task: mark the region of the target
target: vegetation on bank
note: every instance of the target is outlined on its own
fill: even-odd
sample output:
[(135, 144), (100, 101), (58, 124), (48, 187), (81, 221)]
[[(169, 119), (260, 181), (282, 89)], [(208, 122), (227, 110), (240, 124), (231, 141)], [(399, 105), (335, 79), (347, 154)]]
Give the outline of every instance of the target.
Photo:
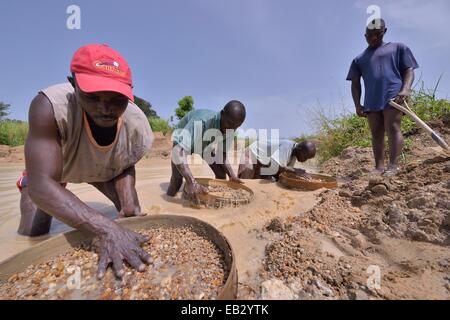
[(170, 126), (168, 121), (160, 118), (155, 118), (149, 117), (151, 118), (148, 118), (151, 128), (153, 132), (160, 132), (164, 134), (165, 135), (172, 132), (172, 127)]
[(2, 120), (0, 123), (0, 145), (6, 145), (14, 147), (16, 146), (23, 145), (25, 142), (26, 137), (28, 133), (28, 123), (23, 121), (13, 120)]
[[(319, 110), (313, 117), (314, 128), (316, 133), (312, 135), (299, 137), (295, 141), (302, 141), (307, 139), (317, 141), (319, 145), (318, 150), (318, 158), (319, 162), (323, 162), (333, 157), (340, 155), (343, 150), (349, 147), (371, 147), (371, 136), (367, 120), (368, 119), (359, 117), (354, 113), (346, 112), (337, 117), (331, 117)], [(413, 91), (409, 104), (412, 110), (425, 122), (440, 119), (446, 116), (450, 115), (450, 101), (446, 99), (440, 99), (436, 98), (436, 91), (437, 87), (433, 90), (424, 89), (423, 83), (422, 87), (418, 90)], [(405, 152), (407, 152), (412, 142), (407, 136), (418, 128), (413, 119), (408, 116), (404, 116), (401, 125), (402, 131), (406, 137), (405, 142)]]

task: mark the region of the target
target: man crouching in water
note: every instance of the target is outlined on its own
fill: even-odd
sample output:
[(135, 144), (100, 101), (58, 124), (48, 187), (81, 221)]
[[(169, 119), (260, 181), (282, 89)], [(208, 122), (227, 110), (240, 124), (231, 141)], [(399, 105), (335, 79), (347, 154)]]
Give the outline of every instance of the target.
[[(236, 100), (232, 100), (226, 104), (220, 112), (204, 109), (195, 109), (186, 114), (178, 123), (173, 134), (173, 140), (174, 144), (171, 161), (172, 174), (167, 192), (167, 196), (174, 197), (180, 189), (184, 179), (186, 182), (185, 190), (188, 197), (195, 203), (199, 203), (199, 195), (203, 193), (208, 193), (208, 189), (197, 182), (193, 176), (188, 164), (187, 156), (196, 153), (200, 155), (204, 160), (212, 159), (212, 161), (207, 161), (214, 174), (216, 179), (224, 179), (228, 176), (230, 180), (238, 183), (242, 183), (240, 179), (235, 174), (227, 158), (227, 152), (231, 147), (234, 140), (235, 130), (239, 128), (245, 120), (246, 114), (245, 106), (241, 102)], [(215, 132), (219, 135), (217, 137), (207, 134)]]
[(304, 162), (315, 157), (316, 153), (316, 145), (311, 141), (305, 141), (298, 143), (291, 140), (283, 139), (281, 140), (256, 140), (245, 149), (241, 157), (238, 173), (239, 179), (265, 179), (278, 181), (280, 174), (284, 172), (292, 172), (301, 175), (307, 175), (305, 170), (298, 168), (294, 168), (296, 162)]
[(21, 219), (18, 231), (21, 235), (37, 236), (49, 233), (52, 216), (87, 234), (96, 236), (100, 238), (98, 277), (103, 277), (110, 262), (117, 277), (124, 276), (123, 261), (125, 260), (135, 269), (143, 271), (152, 258), (139, 246), (149, 239), (139, 234), (126, 229), (87, 205), (65, 187), (67, 183), (90, 183), (113, 202), (122, 217), (138, 216), (142, 215), (135, 187), (135, 165), (149, 150), (153, 141), (153, 135), (147, 119), (141, 110), (133, 102), (131, 70), (123, 57), (116, 51), (105, 45), (89, 45), (80, 48), (74, 55), (71, 65), (72, 76), (67, 83), (55, 85), (41, 91), (32, 101), (29, 112), (29, 132), (25, 147), (26, 170), (17, 184), (21, 192)]

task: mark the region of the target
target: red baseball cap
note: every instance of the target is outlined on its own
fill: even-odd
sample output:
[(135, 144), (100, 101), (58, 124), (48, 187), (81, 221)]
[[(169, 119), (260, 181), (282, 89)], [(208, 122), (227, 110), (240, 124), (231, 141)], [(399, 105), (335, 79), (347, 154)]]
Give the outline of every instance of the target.
[(81, 47), (74, 54), (71, 64), (71, 72), (75, 74), (78, 85), (82, 91), (88, 93), (102, 91), (113, 91), (124, 95), (134, 102), (134, 97), (132, 91), (132, 77), (131, 70), (127, 62), (118, 52), (106, 45), (92, 44)]

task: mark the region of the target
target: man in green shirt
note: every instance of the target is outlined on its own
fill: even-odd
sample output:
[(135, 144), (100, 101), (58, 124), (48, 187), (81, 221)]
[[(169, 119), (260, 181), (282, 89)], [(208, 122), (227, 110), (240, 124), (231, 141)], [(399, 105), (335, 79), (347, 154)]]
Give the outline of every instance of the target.
[(167, 191), (167, 195), (174, 197), (181, 187), (184, 178), (186, 181), (186, 191), (188, 195), (194, 202), (198, 201), (197, 195), (209, 192), (206, 188), (197, 183), (191, 172), (187, 162), (186, 155), (193, 154), (198, 154), (207, 162), (214, 173), (217, 179), (225, 179), (228, 174), (230, 181), (241, 182), (233, 171), (227, 159), (227, 151), (231, 147), (234, 140), (234, 131), (244, 122), (246, 114), (245, 107), (240, 101), (232, 100), (226, 104), (224, 108), (219, 112), (209, 110), (201, 109), (192, 110), (184, 117), (180, 121), (176, 127), (172, 137), (174, 144), (171, 161), (172, 173), (170, 184)]

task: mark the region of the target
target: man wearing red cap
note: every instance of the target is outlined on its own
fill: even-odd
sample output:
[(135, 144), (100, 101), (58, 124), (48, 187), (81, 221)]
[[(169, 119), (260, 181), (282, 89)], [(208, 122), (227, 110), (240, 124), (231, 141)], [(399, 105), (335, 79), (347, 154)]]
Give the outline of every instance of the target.
[(141, 110), (133, 102), (131, 70), (123, 57), (116, 51), (105, 45), (88, 45), (80, 48), (75, 54), (71, 64), (72, 75), (67, 83), (55, 85), (41, 91), (31, 103), (29, 114), (29, 133), (25, 147), (26, 170), (17, 185), (21, 191), (21, 220), (18, 232), (23, 235), (36, 236), (49, 232), (52, 216), (85, 233), (100, 237), (99, 277), (103, 276), (109, 263), (113, 263), (113, 268), (117, 276), (123, 276), (123, 260), (127, 261), (131, 266), (141, 271), (145, 268), (145, 263), (150, 261), (150, 255), (139, 246), (148, 239), (139, 234), (125, 229), (84, 203), (65, 187), (66, 183), (88, 183), (94, 186), (112, 201), (122, 217), (142, 215), (135, 187), (135, 165), (149, 150), (153, 141), (153, 135), (147, 119)]

